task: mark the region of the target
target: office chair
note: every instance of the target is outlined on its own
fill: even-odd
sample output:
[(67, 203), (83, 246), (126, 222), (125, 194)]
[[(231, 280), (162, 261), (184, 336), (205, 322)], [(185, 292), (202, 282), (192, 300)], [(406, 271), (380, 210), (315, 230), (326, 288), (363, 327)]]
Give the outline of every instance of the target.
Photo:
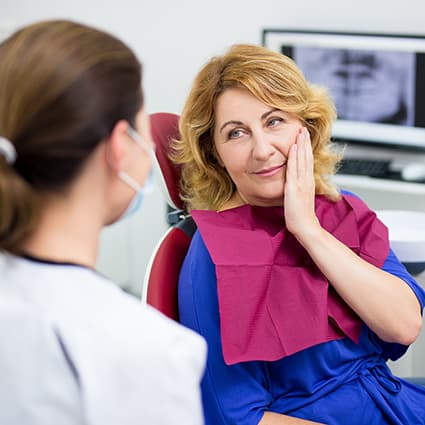
[(179, 116), (171, 113), (156, 113), (150, 115), (152, 135), (156, 148), (156, 162), (155, 167), (159, 168), (158, 176), (161, 182), (169, 209), (168, 216), (168, 222), (171, 226), (155, 248), (148, 264), (143, 285), (142, 300), (156, 308), (171, 319), (179, 321), (177, 296), (179, 272), (189, 246), (192, 237), (196, 229), (196, 225), (192, 219), (185, 210), (184, 204), (179, 196), (180, 168), (171, 162), (168, 156), (170, 151), (170, 141), (179, 136), (178, 125)]

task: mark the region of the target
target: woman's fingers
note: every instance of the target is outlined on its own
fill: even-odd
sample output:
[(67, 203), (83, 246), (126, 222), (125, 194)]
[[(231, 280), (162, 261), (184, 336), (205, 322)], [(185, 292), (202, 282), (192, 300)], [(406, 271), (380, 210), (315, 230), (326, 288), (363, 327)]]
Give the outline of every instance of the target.
[(290, 147), (287, 160), (286, 175), (286, 181), (293, 182), (297, 179), (298, 175), (297, 166), (298, 159), (297, 161), (297, 144), (295, 143)]
[(286, 181), (295, 190), (304, 190), (314, 181), (313, 162), (314, 161), (313, 156), (310, 138), (308, 131), (304, 126), (297, 136), (296, 142), (290, 147), (287, 160)]
[(304, 145), (305, 161), (306, 167), (305, 172), (307, 177), (309, 178), (313, 178), (314, 164), (314, 160), (310, 136), (308, 130), (305, 128), (303, 128), (304, 136)]
[(305, 176), (309, 178), (313, 175), (313, 157), (311, 143), (309, 134), (307, 129), (303, 127), (297, 136), (297, 139), (295, 144), (291, 146), (289, 153), (288, 162), (288, 168), (290, 168), (291, 177), (295, 177), (298, 179), (305, 177)]

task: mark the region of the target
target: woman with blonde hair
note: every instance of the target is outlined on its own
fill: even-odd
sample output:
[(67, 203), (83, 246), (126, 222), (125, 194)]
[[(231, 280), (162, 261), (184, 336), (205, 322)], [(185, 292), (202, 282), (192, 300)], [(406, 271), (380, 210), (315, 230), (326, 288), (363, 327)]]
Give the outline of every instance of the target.
[(152, 145), (147, 116), (143, 108), (143, 93), (141, 85), (141, 65), (132, 51), (121, 41), (109, 34), (88, 26), (68, 21), (46, 21), (23, 27), (0, 44), (0, 340), (0, 423), (10, 425), (94, 425), (187, 424), (200, 425), (203, 421), (199, 386), (204, 364), (204, 343), (200, 337), (137, 301), (95, 270), (100, 233), (105, 225), (113, 223), (132, 212), (140, 203), (151, 175)]
[(181, 271), (179, 285), (179, 308), (182, 323), (203, 335), (208, 343), (207, 370), (203, 380), (203, 400), (207, 424), (287, 424), (324, 423), (330, 425), (421, 424), (425, 417), (425, 390), (393, 376), (385, 360), (399, 358), (420, 333), (425, 294), (390, 250), (387, 230), (372, 211), (354, 194), (338, 190), (331, 181), (340, 158), (330, 143), (331, 128), (335, 115), (334, 106), (324, 89), (309, 84), (291, 59), (262, 47), (236, 44), (223, 55), (211, 59), (201, 70), (195, 80), (180, 119), (181, 138), (174, 143), (173, 159), (183, 167), (182, 182), (183, 197), (198, 227)]

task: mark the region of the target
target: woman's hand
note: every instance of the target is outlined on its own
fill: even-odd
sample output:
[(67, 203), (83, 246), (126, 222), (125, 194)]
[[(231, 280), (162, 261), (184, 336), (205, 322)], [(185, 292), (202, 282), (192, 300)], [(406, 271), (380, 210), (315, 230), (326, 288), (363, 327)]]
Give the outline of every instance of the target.
[(358, 315), (372, 331), (385, 341), (409, 345), (415, 340), (420, 331), (422, 323), (421, 312), (418, 300), (408, 285), (399, 278), (384, 271), (365, 261), (331, 234), (322, 228), (315, 214), (315, 186), (313, 168), (313, 155), (309, 136), (306, 129), (302, 129), (297, 138), (296, 144), (292, 145), (289, 152), (284, 193), (284, 208), (286, 226), (308, 253), (316, 265), (343, 299)]
[(287, 164), (286, 179), (284, 194), (284, 207), (286, 226), (289, 231), (298, 239), (302, 239), (320, 227), (319, 222), (315, 214), (315, 188), (313, 155), (309, 133), (304, 126), (300, 131), (297, 137), (297, 141), (290, 147)]

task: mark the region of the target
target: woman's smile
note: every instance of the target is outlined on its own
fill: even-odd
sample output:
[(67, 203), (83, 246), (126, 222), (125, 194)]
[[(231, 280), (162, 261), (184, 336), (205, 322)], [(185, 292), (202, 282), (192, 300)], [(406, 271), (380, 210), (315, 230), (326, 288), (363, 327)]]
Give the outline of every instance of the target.
[(260, 176), (269, 177), (275, 175), (281, 171), (284, 166), (285, 166), (286, 162), (279, 165), (261, 169), (252, 173), (253, 174)]

